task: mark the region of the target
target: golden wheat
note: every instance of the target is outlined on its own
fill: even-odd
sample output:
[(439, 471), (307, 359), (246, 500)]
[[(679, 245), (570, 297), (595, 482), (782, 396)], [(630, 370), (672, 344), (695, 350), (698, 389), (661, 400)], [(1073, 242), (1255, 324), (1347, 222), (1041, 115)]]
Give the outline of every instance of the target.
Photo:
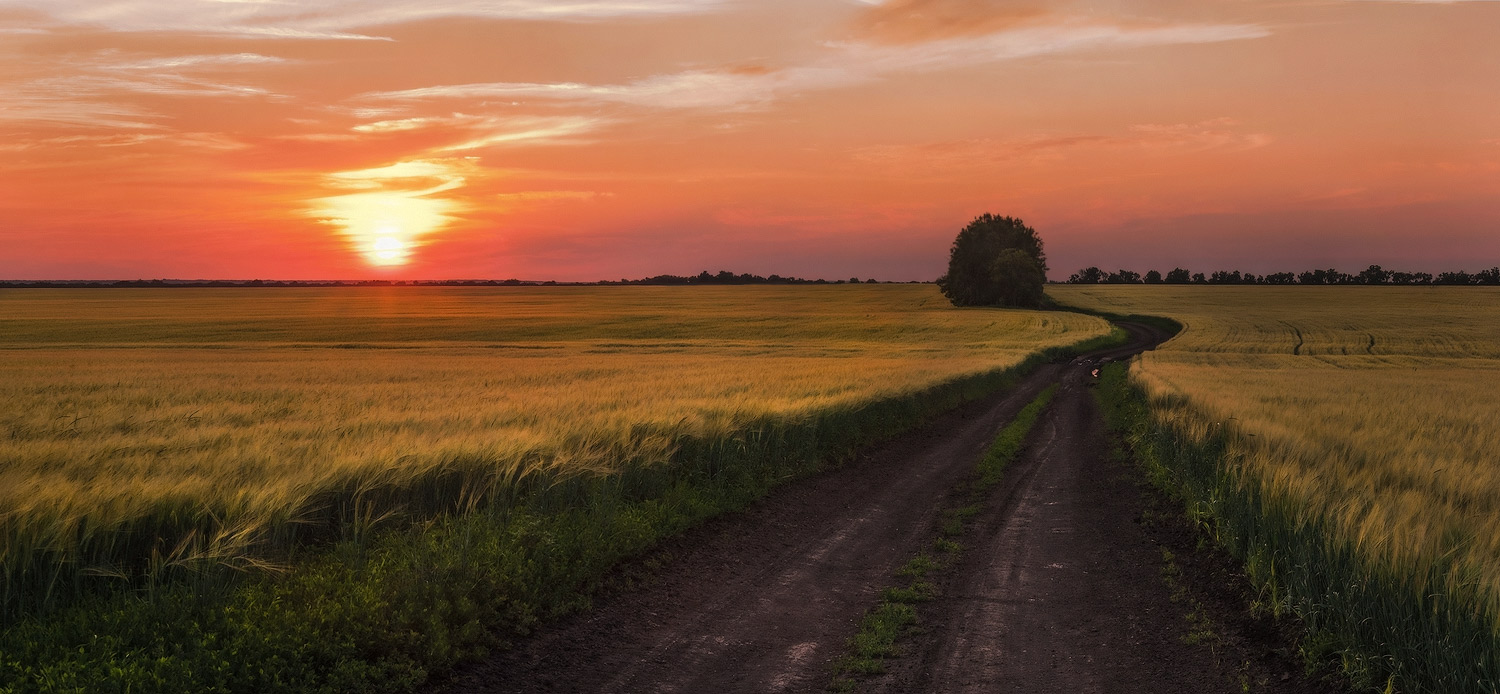
[[(1422, 590), (1477, 592), (1493, 615), (1500, 606), (1500, 316), (1500, 290), (1487, 288), (1066, 286), (1048, 290), (1062, 303), (1113, 313), (1169, 316), (1187, 326), (1180, 335), (1141, 359), (1133, 375), (1158, 402), (1155, 411), (1201, 439), (1218, 426), (1237, 431), (1228, 456), (1264, 488), (1332, 521), (1363, 557), (1394, 572)], [(1434, 571), (1433, 566), (1451, 561), (1461, 569)], [(1188, 408), (1174, 407), (1166, 395), (1182, 399)], [(1435, 575), (1444, 585), (1425, 585)]]
[(589, 474), (664, 461), (682, 435), (711, 440), (765, 419), (792, 420), (1015, 365), (1034, 352), (1105, 335), (1107, 323), (1076, 314), (954, 309), (930, 286), (834, 286), (830, 287), (391, 288), (18, 291), (0, 293), (0, 522), (13, 570), (24, 554), (67, 558), (70, 539), (148, 521), (214, 515), (220, 534), (193, 551), (234, 555), (235, 538), (252, 537), (269, 524), (295, 522), (325, 491), (373, 486), (396, 488), (457, 460), (492, 467), (500, 479), (542, 470)]

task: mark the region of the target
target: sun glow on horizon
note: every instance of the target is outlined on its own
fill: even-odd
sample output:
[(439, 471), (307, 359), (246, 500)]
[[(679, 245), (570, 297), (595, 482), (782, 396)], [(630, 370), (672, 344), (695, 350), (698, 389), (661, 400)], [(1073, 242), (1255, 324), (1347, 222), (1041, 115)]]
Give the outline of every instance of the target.
[(391, 268), (408, 264), (417, 250), (427, 243), (425, 238), (448, 227), (465, 207), (459, 201), (442, 197), (442, 193), (462, 187), (466, 180), (459, 172), (459, 165), (449, 161), (425, 160), (399, 163), (384, 167), (330, 174), (325, 179), (330, 186), (358, 191), (315, 199), (309, 209), (309, 215), (325, 223), (338, 227), (356, 253), (370, 266)]

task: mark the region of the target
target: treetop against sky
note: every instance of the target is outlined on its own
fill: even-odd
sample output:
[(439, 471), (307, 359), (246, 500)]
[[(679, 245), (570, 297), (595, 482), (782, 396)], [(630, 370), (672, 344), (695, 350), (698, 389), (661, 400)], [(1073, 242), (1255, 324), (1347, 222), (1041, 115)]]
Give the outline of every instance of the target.
[(1500, 259), (1500, 10), (1500, 2), (1081, 0), (386, 0), (287, 3), (270, 0), (0, 0), (0, 278), (260, 277), (281, 279), (507, 277), (589, 280), (726, 268), (762, 274), (930, 280), (941, 274), (954, 233), (981, 212), (1017, 216), (1042, 233), (1055, 280), (1077, 267), (1234, 267), (1259, 274), (1289, 267), (1387, 265), (1427, 271), (1486, 268)]

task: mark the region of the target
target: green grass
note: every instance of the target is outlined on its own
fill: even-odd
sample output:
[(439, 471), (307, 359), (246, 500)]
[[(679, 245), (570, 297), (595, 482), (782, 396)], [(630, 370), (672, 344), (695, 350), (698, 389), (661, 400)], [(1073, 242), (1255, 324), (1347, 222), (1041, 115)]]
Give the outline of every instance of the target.
[(979, 491), (985, 491), (999, 482), (1006, 468), (1023, 449), (1026, 439), (1036, 422), (1055, 394), (1057, 386), (1053, 385), (1044, 390), (1040, 395), (1020, 411), (1016, 417), (996, 438), (977, 467), (978, 478), (975, 484)]

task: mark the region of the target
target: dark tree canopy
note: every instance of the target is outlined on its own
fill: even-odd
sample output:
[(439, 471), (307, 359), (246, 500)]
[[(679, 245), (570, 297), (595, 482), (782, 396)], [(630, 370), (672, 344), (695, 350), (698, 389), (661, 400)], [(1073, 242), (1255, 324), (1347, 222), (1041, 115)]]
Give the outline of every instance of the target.
[(1133, 271), (1123, 269), (1108, 274), (1096, 266), (1087, 267), (1071, 275), (1067, 282), (1075, 284), (1111, 284), (1134, 283), (1260, 285), (1396, 285), (1417, 286), (1440, 285), (1500, 285), (1500, 267), (1495, 267), (1472, 274), (1465, 271), (1442, 272), (1436, 275), (1428, 272), (1412, 272), (1387, 270), (1378, 265), (1372, 265), (1357, 274), (1344, 273), (1334, 269), (1317, 269), (1298, 273), (1276, 272), (1258, 276), (1252, 273), (1242, 273), (1237, 270), (1219, 270), (1207, 275), (1203, 273), (1191, 273), (1186, 269), (1178, 267), (1163, 275), (1154, 270), (1148, 271), (1144, 277)]
[(940, 290), (956, 306), (996, 305), (1022, 307), (1036, 307), (1041, 305), (1047, 268), (1041, 240), (1035, 231), (1018, 219), (984, 214), (961, 230), (951, 247), (948, 272), (937, 281)]

